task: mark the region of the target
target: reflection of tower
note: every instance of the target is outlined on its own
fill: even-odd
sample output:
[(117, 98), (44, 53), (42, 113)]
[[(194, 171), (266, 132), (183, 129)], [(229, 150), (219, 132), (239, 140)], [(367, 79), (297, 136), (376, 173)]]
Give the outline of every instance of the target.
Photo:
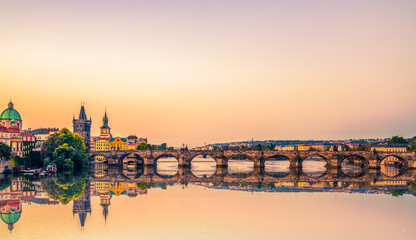
[(105, 193), (100, 193), (98, 194), (100, 198), (100, 204), (103, 208), (103, 213), (105, 220), (106, 221), (108, 214), (108, 208), (111, 203), (110, 201), (112, 196), (111, 196), (109, 192)]
[(91, 209), (90, 192), (90, 186), (89, 184), (85, 187), (83, 196), (82, 196), (78, 199), (73, 201), (73, 215), (78, 214), (80, 221), (81, 227), (83, 228), (85, 223), (85, 219), (86, 219), (88, 213), (91, 213)]
[(79, 118), (77, 119), (73, 118), (73, 131), (74, 133), (78, 133), (84, 140), (84, 142), (89, 150), (91, 137), (90, 135), (91, 131), (91, 118), (88, 120), (85, 112), (84, 105), (81, 105), (81, 109), (80, 111)]

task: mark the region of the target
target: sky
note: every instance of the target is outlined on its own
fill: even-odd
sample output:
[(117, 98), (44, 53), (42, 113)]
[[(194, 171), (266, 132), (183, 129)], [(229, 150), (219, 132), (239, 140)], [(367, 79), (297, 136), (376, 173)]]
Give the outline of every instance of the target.
[(416, 135), (416, 0), (387, 1), (378, 0), (358, 1), (300, 1), (255, 0), (167, 1), (84, 1), (23, 1), (0, 0), (0, 106), (5, 109), (10, 98), (22, 116), (24, 128), (67, 127), (72, 130), (72, 117), (79, 114), (81, 102), (85, 102), (87, 115), (92, 117), (92, 134), (98, 136), (105, 108), (113, 136), (126, 136), (130, 134), (148, 138), (150, 143), (157, 144), (165, 142), (172, 146), (198, 146), (210, 143), (246, 140), (287, 139), (336, 139), (388, 137), (395, 135), (410, 137)]

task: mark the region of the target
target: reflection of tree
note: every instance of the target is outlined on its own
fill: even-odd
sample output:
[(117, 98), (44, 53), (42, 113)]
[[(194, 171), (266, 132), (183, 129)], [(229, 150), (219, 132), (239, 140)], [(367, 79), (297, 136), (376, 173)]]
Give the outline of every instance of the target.
[(11, 181), (10, 177), (5, 177), (4, 179), (0, 179), (0, 191), (5, 189), (10, 186), (11, 182)]
[(392, 196), (396, 197), (404, 195), (408, 190), (406, 189), (390, 189), (386, 191), (390, 192), (392, 195)]
[(146, 190), (148, 188), (147, 183), (143, 182), (144, 183), (138, 182), (137, 185), (138, 188), (142, 190)]
[(411, 190), (412, 191), (415, 193), (416, 193), (416, 181), (411, 181), (413, 182), (410, 182), (407, 184), (408, 186)]
[(60, 173), (57, 177), (46, 179), (43, 183), (43, 188), (50, 196), (52, 198), (59, 201), (60, 203), (65, 204), (69, 203), (70, 201), (75, 200), (82, 196), (85, 188), (87, 184), (87, 169), (77, 173), (76, 175), (72, 174), (68, 174), (68, 172)]

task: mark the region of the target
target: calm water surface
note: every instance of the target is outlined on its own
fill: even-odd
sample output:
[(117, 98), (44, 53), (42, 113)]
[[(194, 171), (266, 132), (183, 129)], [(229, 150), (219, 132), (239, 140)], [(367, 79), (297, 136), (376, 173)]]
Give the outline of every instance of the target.
[[(325, 166), (317, 161), (306, 164), (303, 170), (307, 176), (319, 178), (315, 181), (291, 181), (286, 179), (291, 176), (289, 166), (285, 161), (272, 161), (266, 164), (264, 172), (257, 173), (251, 162), (242, 160), (231, 161), (228, 171), (224, 173), (221, 182), (208, 180), (218, 175), (218, 171), (213, 160), (201, 156), (193, 160), (190, 174), (202, 180), (198, 182), (169, 181), (185, 170), (178, 168), (176, 159), (160, 159), (152, 181), (138, 182), (133, 179), (139, 179), (150, 170), (129, 166), (113, 170), (104, 165), (96, 166), (96, 171), (86, 178), (86, 184), (81, 190), (83, 196), (78, 196), (64, 205), (50, 196), (59, 193), (51, 179), (31, 179), (27, 177), (17, 176), (10, 180), (10, 185), (1, 191), (1, 204), (0, 239), (193, 239), (406, 239), (416, 239), (416, 199), (413, 191), (409, 187), (409, 177), (416, 174), (402, 174), (384, 182), (388, 174), (395, 173), (394, 169), (383, 169), (387, 174), (379, 173), (376, 177), (384, 181), (366, 181), (367, 172), (361, 182), (353, 179), (349, 181), (328, 181)], [(261, 181), (269, 176), (282, 177), (282, 182)], [(354, 167), (342, 171), (356, 171)], [(12, 226), (5, 223), (13, 222)]]

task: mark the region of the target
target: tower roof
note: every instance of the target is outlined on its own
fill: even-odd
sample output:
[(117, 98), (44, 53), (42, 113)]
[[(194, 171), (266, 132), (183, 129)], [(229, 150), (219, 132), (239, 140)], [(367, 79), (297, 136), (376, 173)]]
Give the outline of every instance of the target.
[(110, 128), (108, 125), (108, 119), (107, 114), (105, 109), (105, 114), (103, 118), (103, 126), (100, 128)]
[(13, 119), (22, 121), (20, 120), (22, 120), (20, 115), (19, 112), (14, 109), (14, 105), (11, 101), (8, 105), (8, 108), (3, 111), (0, 116), (0, 120), (11, 120)]
[(79, 120), (88, 120), (87, 118), (87, 114), (86, 116), (84, 105), (81, 105), (81, 107), (79, 115)]

